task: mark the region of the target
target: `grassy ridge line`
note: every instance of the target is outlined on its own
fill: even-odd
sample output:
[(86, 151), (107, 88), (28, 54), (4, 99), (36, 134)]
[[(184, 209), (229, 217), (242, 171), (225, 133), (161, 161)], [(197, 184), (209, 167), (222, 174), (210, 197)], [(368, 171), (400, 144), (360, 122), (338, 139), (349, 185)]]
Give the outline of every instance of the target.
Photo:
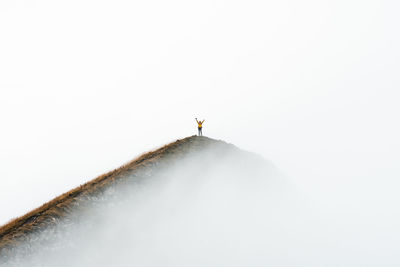
[(146, 153), (114, 170), (101, 175), (94, 179), (67, 192), (59, 196), (22, 216), (14, 219), (6, 224), (0, 227), (0, 250), (5, 247), (16, 245), (23, 240), (25, 235), (41, 229), (44, 226), (56, 223), (58, 219), (62, 218), (70, 212), (73, 208), (73, 204), (78, 201), (78, 197), (93, 194), (103, 189), (112, 184), (119, 179), (124, 178), (124, 174), (128, 172), (145, 166), (149, 163), (155, 162), (160, 159), (170, 155), (175, 156), (188, 152), (194, 146), (202, 146), (208, 143), (213, 143), (217, 141), (204, 137), (199, 138), (195, 136), (191, 136), (166, 145), (156, 150)]

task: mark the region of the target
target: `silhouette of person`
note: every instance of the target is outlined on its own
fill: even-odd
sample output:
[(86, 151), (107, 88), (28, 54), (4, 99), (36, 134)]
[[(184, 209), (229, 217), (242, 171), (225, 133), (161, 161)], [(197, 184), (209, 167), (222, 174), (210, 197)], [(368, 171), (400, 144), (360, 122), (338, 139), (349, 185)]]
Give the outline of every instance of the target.
[(205, 120), (201, 121), (198, 121), (197, 118), (195, 118), (198, 125), (198, 136), (202, 136), (202, 124), (203, 124)]

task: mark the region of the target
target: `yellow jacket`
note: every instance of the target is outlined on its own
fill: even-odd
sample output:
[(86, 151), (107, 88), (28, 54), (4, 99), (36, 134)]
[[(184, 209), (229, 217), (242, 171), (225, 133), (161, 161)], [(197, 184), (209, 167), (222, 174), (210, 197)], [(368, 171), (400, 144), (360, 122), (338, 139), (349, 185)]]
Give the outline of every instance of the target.
[(202, 124), (203, 124), (205, 120), (201, 121), (199, 121), (196, 119), (197, 124), (198, 122), (198, 127), (201, 128), (202, 128)]

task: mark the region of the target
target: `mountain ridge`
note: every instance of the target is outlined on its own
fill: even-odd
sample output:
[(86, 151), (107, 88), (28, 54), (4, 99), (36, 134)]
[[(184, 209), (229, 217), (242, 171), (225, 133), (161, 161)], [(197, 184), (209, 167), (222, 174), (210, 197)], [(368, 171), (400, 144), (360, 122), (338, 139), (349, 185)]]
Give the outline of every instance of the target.
[(5, 249), (15, 247), (26, 239), (28, 235), (55, 224), (66, 216), (74, 211), (74, 207), (79, 205), (84, 199), (97, 194), (103, 191), (112, 185), (120, 182), (145, 169), (148, 169), (161, 164), (167, 164), (173, 160), (186, 155), (192, 151), (197, 151), (212, 146), (221, 146), (225, 148), (238, 149), (234, 146), (223, 141), (212, 139), (207, 137), (191, 136), (170, 143), (159, 148), (143, 154), (118, 168), (105, 173), (81, 185), (76, 187), (45, 203), (39, 207), (23, 215), (12, 220), (0, 227), (0, 252)]

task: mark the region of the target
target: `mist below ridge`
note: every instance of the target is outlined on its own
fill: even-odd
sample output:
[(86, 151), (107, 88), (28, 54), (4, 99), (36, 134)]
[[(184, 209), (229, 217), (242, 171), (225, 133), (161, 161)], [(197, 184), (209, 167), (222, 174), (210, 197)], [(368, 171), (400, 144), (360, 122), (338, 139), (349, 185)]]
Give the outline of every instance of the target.
[(352, 232), (357, 231), (357, 226), (351, 225), (336, 227), (319, 207), (305, 198), (268, 162), (256, 155), (231, 147), (215, 147), (191, 153), (170, 164), (143, 171), (140, 176), (127, 182), (109, 188), (99, 196), (91, 198), (87, 207), (76, 212), (53, 227), (49, 227), (38, 233), (3, 258), (8, 266), (185, 266), (338, 266), (350, 266), (378, 262), (374, 255), (362, 255), (375, 244), (348, 243)]

